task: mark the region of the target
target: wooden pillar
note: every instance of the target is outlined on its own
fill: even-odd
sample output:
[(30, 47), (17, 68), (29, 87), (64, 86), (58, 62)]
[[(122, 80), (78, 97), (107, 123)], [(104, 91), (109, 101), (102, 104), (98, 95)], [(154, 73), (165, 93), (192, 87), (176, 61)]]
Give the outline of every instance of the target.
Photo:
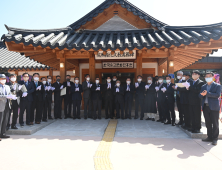
[(18, 77), (18, 70), (15, 70), (15, 73)]
[(90, 52), (89, 61), (89, 72), (91, 81), (94, 82), (95, 80), (95, 75), (96, 77), (95, 72), (95, 56), (93, 52)]
[(66, 59), (64, 53), (64, 51), (61, 51), (57, 53), (56, 52), (57, 58), (58, 59), (60, 60), (60, 71), (61, 81), (59, 82), (63, 83), (66, 79)]
[[(167, 74), (174, 74), (174, 51), (173, 50), (169, 50), (169, 55), (167, 59)], [(174, 79), (172, 79), (172, 83), (174, 83)]]
[(142, 76), (142, 52), (140, 49), (137, 53), (137, 69), (136, 67), (137, 73), (136, 72), (137, 76), (140, 75)]
[(51, 76), (52, 80), (52, 82), (50, 83), (54, 83), (53, 80), (53, 69), (50, 69), (49, 72), (49, 76)]
[(80, 73), (79, 66), (79, 62), (77, 58), (76, 62), (77, 61), (75, 65), (75, 77), (79, 77), (80, 76), (79, 71)]

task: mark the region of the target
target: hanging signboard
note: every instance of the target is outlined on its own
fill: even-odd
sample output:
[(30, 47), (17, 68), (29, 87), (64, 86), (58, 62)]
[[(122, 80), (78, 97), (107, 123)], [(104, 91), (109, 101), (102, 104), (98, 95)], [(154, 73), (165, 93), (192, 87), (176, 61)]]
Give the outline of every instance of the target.
[(103, 51), (99, 51), (97, 55), (95, 55), (95, 59), (97, 60), (112, 59), (136, 59), (136, 49), (135, 51), (134, 49), (132, 54), (128, 53), (130, 52), (126, 50), (122, 53), (124, 54), (120, 54), (120, 51), (115, 51), (115, 55), (114, 53), (112, 56), (111, 51), (108, 51), (105, 56), (103, 53)]
[(132, 62), (103, 62), (102, 64), (102, 68), (134, 68), (134, 63)]

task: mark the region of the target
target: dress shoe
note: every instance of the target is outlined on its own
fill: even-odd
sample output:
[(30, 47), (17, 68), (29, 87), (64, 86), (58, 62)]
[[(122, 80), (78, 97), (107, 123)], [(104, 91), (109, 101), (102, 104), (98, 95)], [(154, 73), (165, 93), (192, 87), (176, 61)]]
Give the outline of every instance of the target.
[(98, 119), (101, 119), (101, 116), (99, 116)]
[(166, 124), (164, 125), (171, 124), (171, 121), (167, 121), (163, 123)]
[(0, 140), (1, 142), (1, 137)]
[(35, 124), (40, 124), (40, 122), (36, 122)]
[(160, 119), (155, 122), (162, 122), (162, 120)]
[(175, 122), (172, 122), (172, 126), (175, 126)]
[(18, 129), (16, 126), (16, 125), (12, 126), (11, 125), (11, 129)]
[(189, 127), (186, 129), (190, 132), (192, 132), (192, 128), (190, 127)]
[(107, 117), (106, 115), (105, 119), (109, 119), (108, 115)]
[(6, 129), (6, 131), (8, 131), (10, 126), (7, 126)]
[(152, 121), (155, 121), (155, 118), (152, 118)]
[(63, 118), (65, 119), (69, 118), (67, 117)]
[(96, 120), (97, 118), (98, 117), (94, 117), (93, 120)]
[(42, 120), (43, 122), (47, 122), (47, 120)]
[(33, 124), (29, 123), (26, 123), (27, 126), (31, 126)]
[(148, 117), (146, 120), (152, 120), (152, 119)]
[(138, 119), (138, 116), (135, 116), (134, 119)]
[(119, 115), (118, 117), (117, 115), (116, 119), (120, 119)]
[(163, 121), (162, 119), (161, 123), (165, 123), (164, 119)]
[(81, 119), (80, 115), (77, 119)]
[(126, 118), (122, 117), (120, 118), (123, 120)]
[(201, 140), (204, 142), (212, 142), (212, 139), (211, 139), (207, 137), (207, 138)]
[(89, 114), (88, 118), (92, 119), (94, 118), (90, 115)]
[(24, 124), (20, 124), (20, 125), (23, 129), (24, 125)]
[(217, 144), (217, 140), (213, 140), (212, 142), (213, 143), (211, 144), (216, 146)]
[(87, 119), (87, 116), (84, 116), (84, 119)]
[(3, 138), (10, 138), (10, 136), (4, 135), (2, 134), (0, 137)]
[(53, 118), (52, 117), (48, 117), (48, 119), (52, 120)]
[(76, 118), (77, 117), (73, 117), (74, 121)]
[(183, 123), (184, 122), (180, 121), (175, 125), (182, 125)]
[(132, 116), (128, 117), (129, 119), (133, 119), (130, 117)]
[(193, 130), (192, 133), (200, 133), (200, 130)]
[(62, 119), (62, 117), (58, 118), (61, 119)]
[(143, 120), (143, 117), (141, 117), (140, 120)]

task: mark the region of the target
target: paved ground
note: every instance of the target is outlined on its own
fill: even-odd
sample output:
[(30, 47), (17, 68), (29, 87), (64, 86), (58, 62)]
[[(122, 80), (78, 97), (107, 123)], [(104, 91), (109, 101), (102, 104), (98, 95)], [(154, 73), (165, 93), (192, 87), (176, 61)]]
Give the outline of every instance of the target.
[[(118, 120), (115, 136), (110, 154), (110, 160), (115, 170), (128, 170), (167, 169), (192, 169), (200, 169), (204, 170), (215, 169), (221, 169), (222, 165), (222, 141), (218, 141), (218, 146), (214, 147), (208, 143), (204, 143), (199, 140), (195, 140), (190, 138), (177, 127), (173, 127), (170, 125), (164, 125), (160, 123), (142, 120)], [(58, 120), (45, 128), (32, 135), (22, 136), (13, 135), (12, 138), (0, 141), (0, 170), (27, 170), (31, 169), (36, 170), (95, 170), (93, 158), (103, 136), (105, 130), (109, 121), (104, 119), (100, 120), (80, 120), (64, 119)]]

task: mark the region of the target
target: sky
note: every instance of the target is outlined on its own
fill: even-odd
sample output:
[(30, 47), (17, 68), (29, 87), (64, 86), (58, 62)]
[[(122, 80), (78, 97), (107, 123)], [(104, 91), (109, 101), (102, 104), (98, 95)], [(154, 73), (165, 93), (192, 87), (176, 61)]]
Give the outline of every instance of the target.
[[(0, 4), (1, 8), (0, 13), (0, 35), (7, 33), (4, 24), (12, 27), (30, 29), (43, 29), (62, 28), (67, 26), (78, 20), (103, 2), (105, 0), (40, 0), (36, 1), (24, 0), (0, 0)], [(180, 26), (203, 25), (212, 24), (222, 22), (222, 0), (184, 0), (186, 1), (178, 0), (127, 0), (139, 8), (155, 18), (169, 25), (174, 26)], [(216, 56), (222, 56), (222, 50), (218, 50), (220, 51), (213, 54)]]

